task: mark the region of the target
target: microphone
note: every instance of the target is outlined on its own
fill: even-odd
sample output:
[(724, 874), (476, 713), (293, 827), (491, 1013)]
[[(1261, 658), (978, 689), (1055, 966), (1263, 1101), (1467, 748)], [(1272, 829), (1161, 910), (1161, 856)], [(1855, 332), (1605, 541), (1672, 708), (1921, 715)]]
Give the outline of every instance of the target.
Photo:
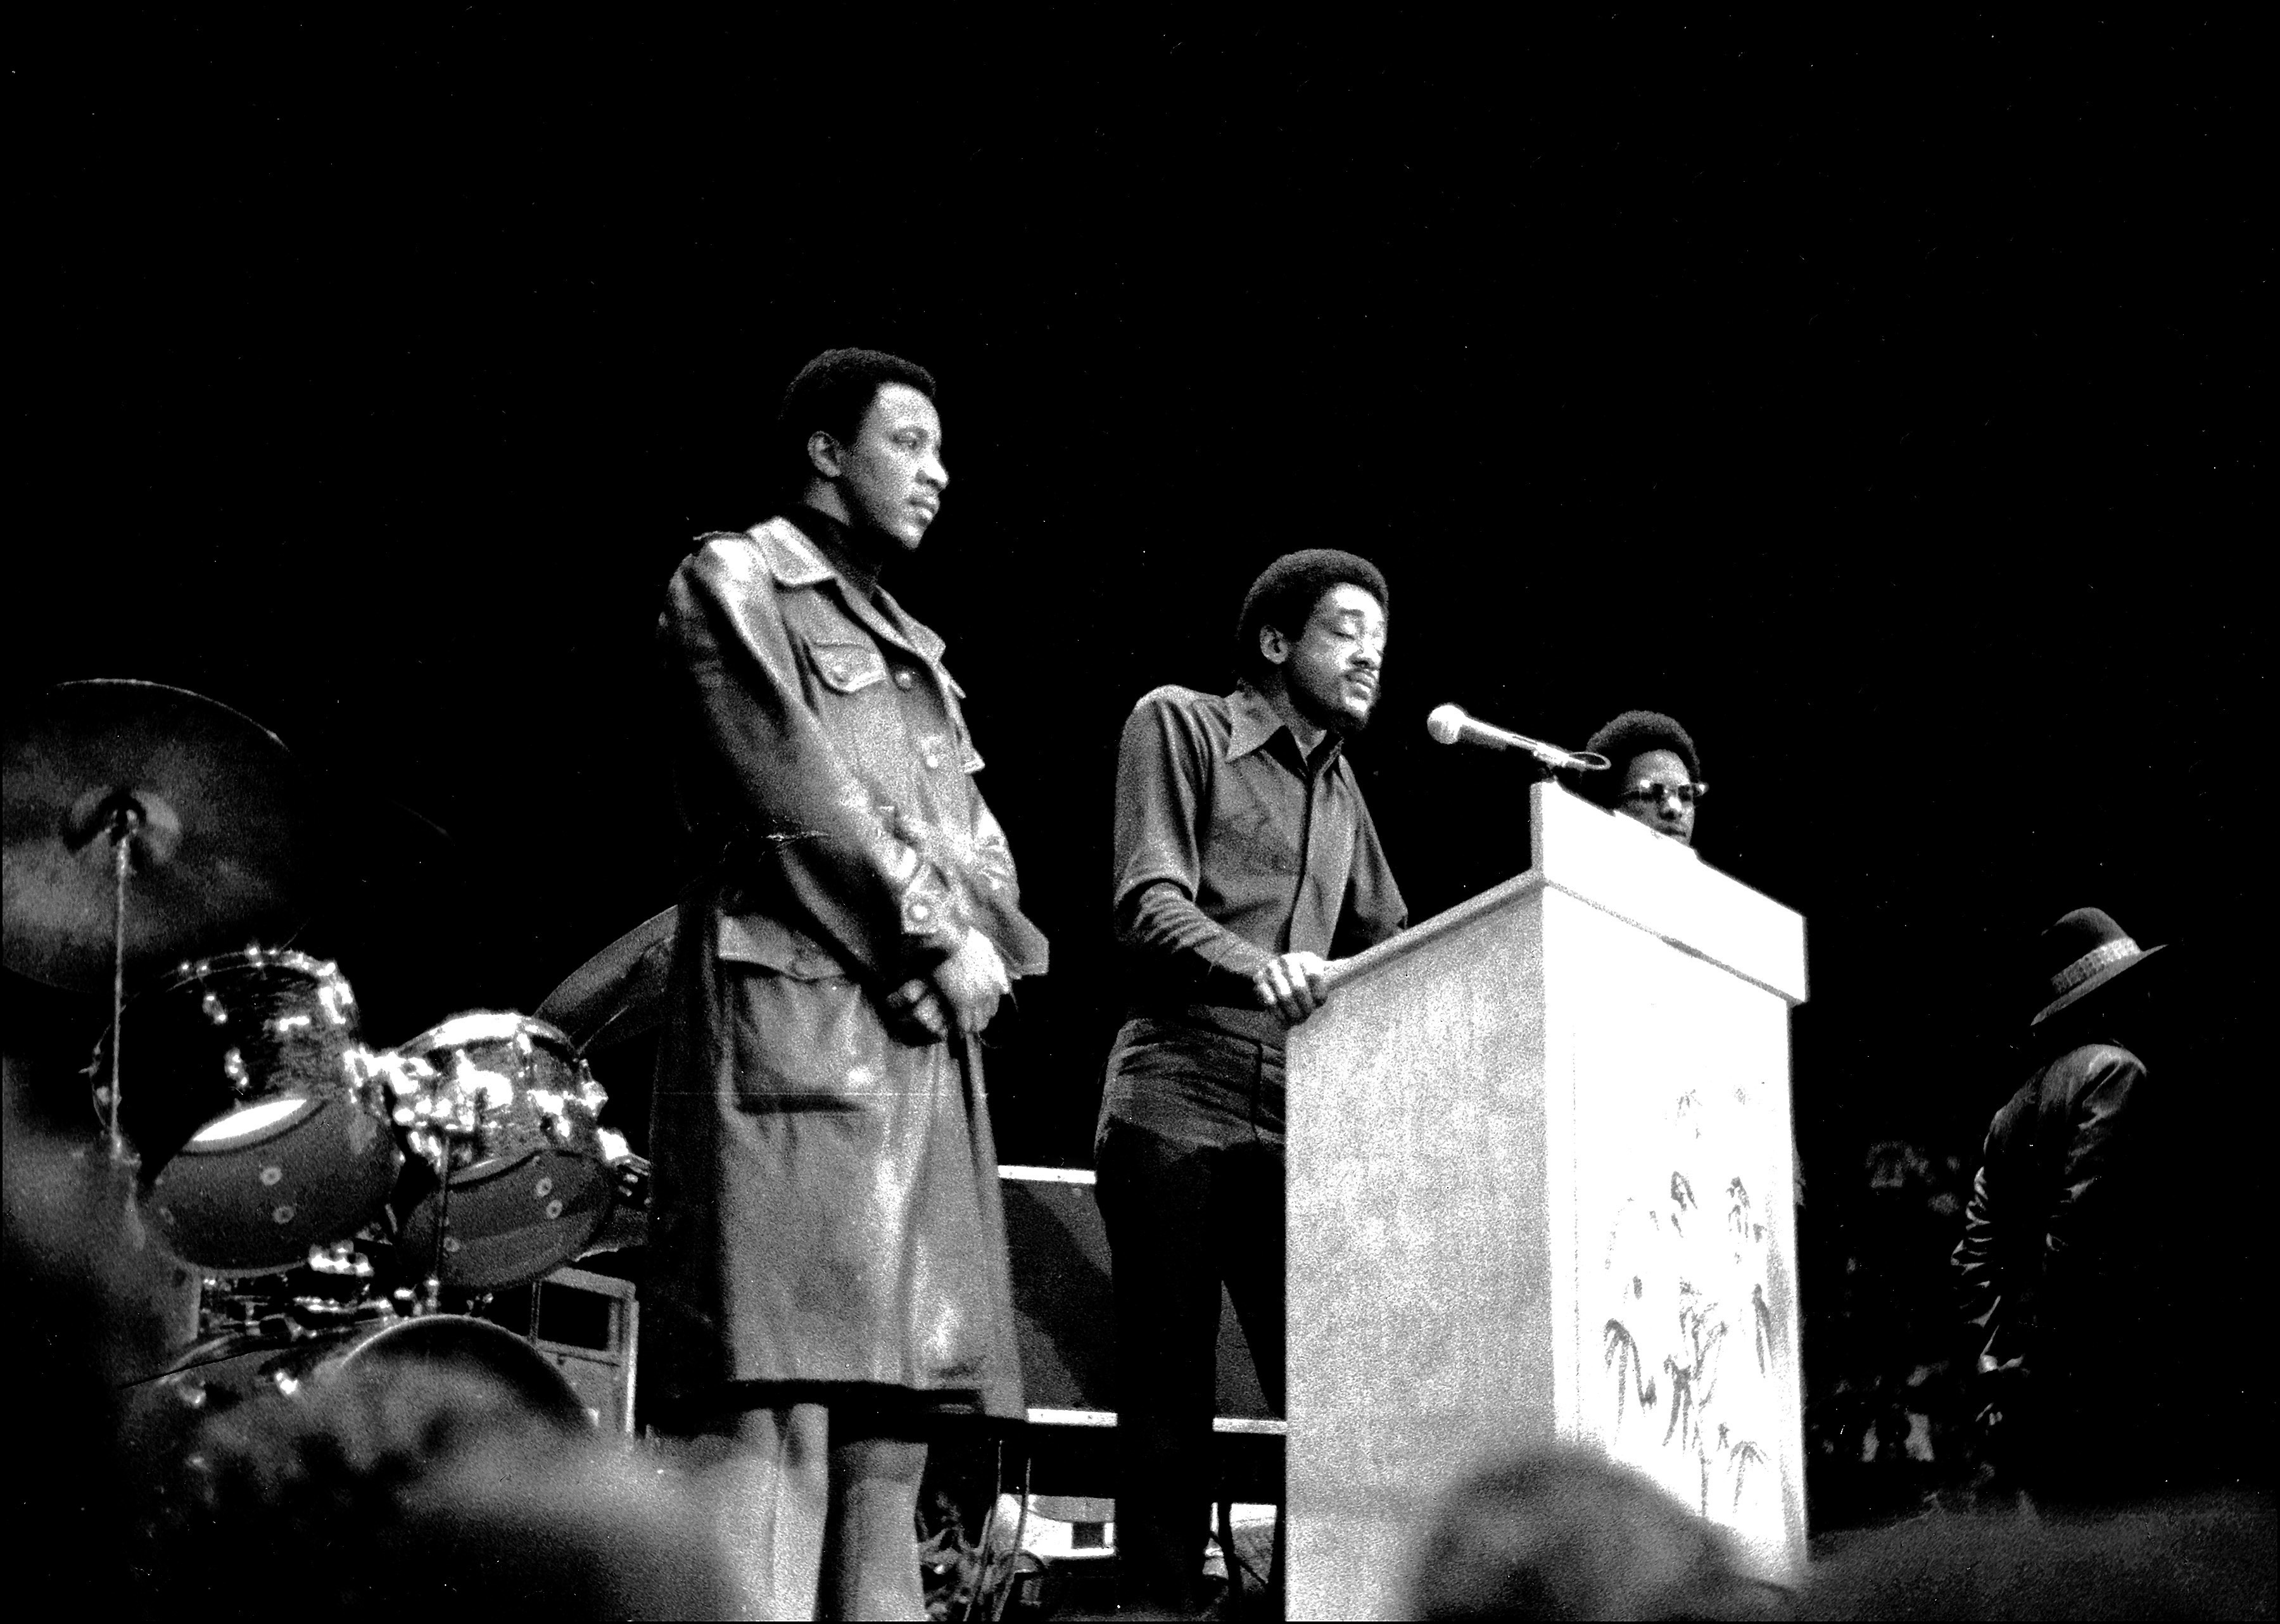
[(1462, 743), (1490, 749), (1524, 750), (1547, 768), (1587, 771), (1607, 769), (1611, 765), (1606, 758), (1595, 752), (1573, 753), (1560, 747), (1488, 725), (1473, 718), (1455, 704), (1445, 704), (1430, 712), (1427, 720), (1428, 731), (1437, 742), (1445, 744)]

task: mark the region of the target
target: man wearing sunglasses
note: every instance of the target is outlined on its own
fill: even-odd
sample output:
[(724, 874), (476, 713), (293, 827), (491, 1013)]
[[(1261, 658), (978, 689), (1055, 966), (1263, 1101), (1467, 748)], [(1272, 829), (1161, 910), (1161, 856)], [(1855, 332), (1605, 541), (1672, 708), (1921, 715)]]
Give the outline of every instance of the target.
[(1592, 735), (1586, 750), (1605, 756), (1614, 770), (1581, 775), (1575, 786), (1584, 797), (1691, 848), (1698, 803), (1707, 788), (1701, 781), (1700, 758), (1691, 738), (1675, 719), (1660, 712), (1633, 709), (1621, 713)]

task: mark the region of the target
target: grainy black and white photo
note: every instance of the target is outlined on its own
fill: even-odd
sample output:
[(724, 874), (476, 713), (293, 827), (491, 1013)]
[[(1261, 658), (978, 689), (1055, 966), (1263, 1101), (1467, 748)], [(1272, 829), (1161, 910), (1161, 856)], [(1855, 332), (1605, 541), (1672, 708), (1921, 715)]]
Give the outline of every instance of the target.
[(2272, 1096), (2249, 1043), (2271, 912), (2263, 871), (2273, 221), (2266, 55), (2238, 13), (1385, 12), (1198, 20), (1138, 12), (542, 13), (476, 5), (441, 12), (58, 13), (13, 61), (16, 535), (4, 571), (4, 1179), (11, 1541), (18, 1605), (108, 1617), (936, 1619), (2270, 1617), (2280, 1604), (2267, 1320)]

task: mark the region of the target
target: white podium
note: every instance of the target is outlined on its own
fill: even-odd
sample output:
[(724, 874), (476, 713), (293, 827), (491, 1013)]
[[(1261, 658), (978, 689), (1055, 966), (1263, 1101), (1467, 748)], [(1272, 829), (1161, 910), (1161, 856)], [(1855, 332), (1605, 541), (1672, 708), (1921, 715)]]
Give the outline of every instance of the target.
[(1435, 1502), (1458, 1475), (1502, 1452), (1556, 1439), (1585, 1442), (1648, 1473), (1684, 1503), (1737, 1535), (1760, 1577), (1791, 1583), (1806, 1562), (1787, 1012), (1806, 996), (1803, 920), (1642, 827), (1539, 782), (1530, 797), (1537, 867), (1349, 961), (1323, 1011), (1292, 1033), (1289, 1056), (1288, 1615), (1292, 1618), (1400, 1618)]

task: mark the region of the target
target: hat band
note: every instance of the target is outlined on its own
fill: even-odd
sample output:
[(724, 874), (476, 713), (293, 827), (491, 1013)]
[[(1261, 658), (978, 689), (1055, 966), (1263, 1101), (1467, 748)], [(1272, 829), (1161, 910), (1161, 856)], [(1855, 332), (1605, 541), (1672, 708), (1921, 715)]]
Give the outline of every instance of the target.
[(2133, 938), (2124, 936), (2103, 944), (2081, 957), (2050, 979), (2050, 991), (2053, 997), (2063, 995), (2107, 966), (2138, 957), (2141, 951)]

